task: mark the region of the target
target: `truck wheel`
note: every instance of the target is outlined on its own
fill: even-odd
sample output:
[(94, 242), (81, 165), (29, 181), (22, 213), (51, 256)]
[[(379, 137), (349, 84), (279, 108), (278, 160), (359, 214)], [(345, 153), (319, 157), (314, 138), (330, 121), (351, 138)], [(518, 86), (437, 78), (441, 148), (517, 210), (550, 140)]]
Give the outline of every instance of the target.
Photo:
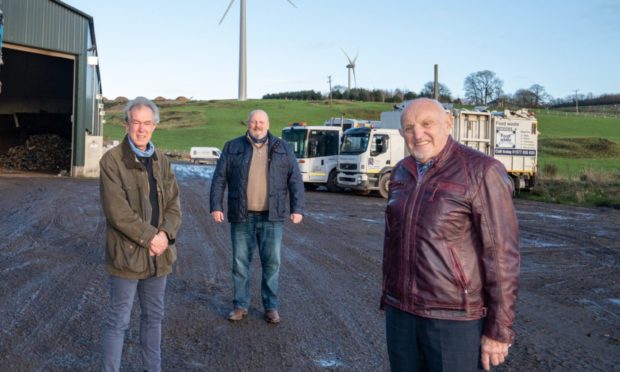
[(385, 199), (387, 199), (389, 195), (389, 187), (390, 173), (384, 173), (381, 177), (379, 181), (379, 192), (381, 196)]
[(338, 188), (337, 181), (337, 174), (335, 170), (332, 170), (329, 175), (327, 180), (326, 187), (330, 192), (337, 192), (341, 190), (339, 186)]
[(513, 198), (515, 198), (519, 196), (520, 192), (520, 182), (519, 177), (515, 176), (511, 176), (510, 178), (511, 178), (513, 186), (513, 190), (512, 194)]

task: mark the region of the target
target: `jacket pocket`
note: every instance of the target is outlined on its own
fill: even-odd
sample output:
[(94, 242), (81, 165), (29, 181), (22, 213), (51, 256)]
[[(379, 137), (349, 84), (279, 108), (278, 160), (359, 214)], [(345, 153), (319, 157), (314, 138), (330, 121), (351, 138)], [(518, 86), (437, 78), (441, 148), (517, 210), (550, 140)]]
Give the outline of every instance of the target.
[(438, 181), (432, 185), (430, 195), (428, 198), (428, 202), (433, 202), (437, 199), (452, 199), (459, 200), (464, 198), (465, 194), (465, 187), (462, 185), (453, 183)]
[(456, 284), (461, 287), (462, 290), (467, 291), (467, 279), (462, 265), (459, 257), (456, 251), (454, 246), (448, 244), (448, 251), (450, 255), (452, 262), (453, 270), (453, 275), (455, 276)]
[(148, 251), (140, 247), (134, 243), (119, 236), (115, 233), (111, 233), (109, 239), (110, 245), (107, 247), (110, 255), (112, 266), (118, 270), (136, 273), (142, 273), (148, 270)]
[(172, 266), (177, 259), (177, 254), (175, 245), (173, 244), (174, 245), (170, 245), (163, 255), (163, 262), (166, 268), (167, 267)]

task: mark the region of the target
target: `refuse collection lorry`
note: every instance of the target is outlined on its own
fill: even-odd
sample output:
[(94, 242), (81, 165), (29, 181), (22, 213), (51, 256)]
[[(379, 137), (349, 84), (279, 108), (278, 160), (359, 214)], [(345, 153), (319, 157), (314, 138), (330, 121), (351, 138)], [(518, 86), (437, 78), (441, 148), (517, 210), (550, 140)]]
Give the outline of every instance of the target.
[[(526, 110), (497, 112), (492, 113), (457, 109), (449, 112), (453, 119), (452, 137), (459, 142), (476, 149), (499, 160), (505, 167), (513, 182), (515, 193), (522, 189), (533, 188), (536, 176), (538, 131), (536, 118)], [(378, 191), (384, 198), (388, 197), (388, 186), (392, 168), (403, 158), (409, 154), (403, 138), (399, 132), (401, 110), (382, 113), (381, 125), (367, 128), (350, 129), (344, 132), (338, 164), (337, 185), (342, 188), (348, 188), (360, 194), (367, 194), (374, 190)]]
[(282, 138), (290, 144), (297, 159), (304, 184), (306, 189), (312, 190), (320, 186), (324, 186), (330, 191), (336, 191), (339, 189), (336, 183), (337, 168), (341, 134), (342, 130), (340, 125), (328, 126), (308, 126), (303, 123), (294, 123), (282, 129)]

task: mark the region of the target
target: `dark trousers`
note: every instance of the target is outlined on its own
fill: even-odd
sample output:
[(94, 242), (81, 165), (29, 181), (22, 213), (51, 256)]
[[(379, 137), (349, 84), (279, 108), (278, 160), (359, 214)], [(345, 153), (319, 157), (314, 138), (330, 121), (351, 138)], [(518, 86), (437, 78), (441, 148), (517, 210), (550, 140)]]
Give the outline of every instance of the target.
[(387, 306), (386, 311), (386, 336), (391, 372), (409, 371), (482, 371), (480, 360), (480, 352), (483, 320), (465, 321), (440, 320), (421, 317)]

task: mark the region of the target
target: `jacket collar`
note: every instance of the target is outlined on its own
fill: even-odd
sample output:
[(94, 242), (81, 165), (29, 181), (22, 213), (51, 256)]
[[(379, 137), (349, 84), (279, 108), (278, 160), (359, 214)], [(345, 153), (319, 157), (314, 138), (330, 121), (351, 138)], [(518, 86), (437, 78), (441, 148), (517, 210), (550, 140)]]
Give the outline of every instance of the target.
[(269, 149), (271, 150), (276, 143), (277, 142), (279, 142), (279, 138), (276, 137), (272, 135), (270, 131), (268, 131), (268, 133), (269, 141), (268, 139), (269, 145)]
[[(128, 141), (128, 135), (126, 135), (121, 143), (122, 159), (128, 169), (142, 169), (143, 167), (141, 163), (137, 159), (136, 155), (133, 151)], [(157, 152), (153, 152), (153, 160), (157, 161)]]
[(445, 146), (442, 150), (435, 158), (433, 167), (442, 167), (451, 157), (453, 152), (454, 152), (456, 141), (455, 142), (450, 134), (447, 141)]

